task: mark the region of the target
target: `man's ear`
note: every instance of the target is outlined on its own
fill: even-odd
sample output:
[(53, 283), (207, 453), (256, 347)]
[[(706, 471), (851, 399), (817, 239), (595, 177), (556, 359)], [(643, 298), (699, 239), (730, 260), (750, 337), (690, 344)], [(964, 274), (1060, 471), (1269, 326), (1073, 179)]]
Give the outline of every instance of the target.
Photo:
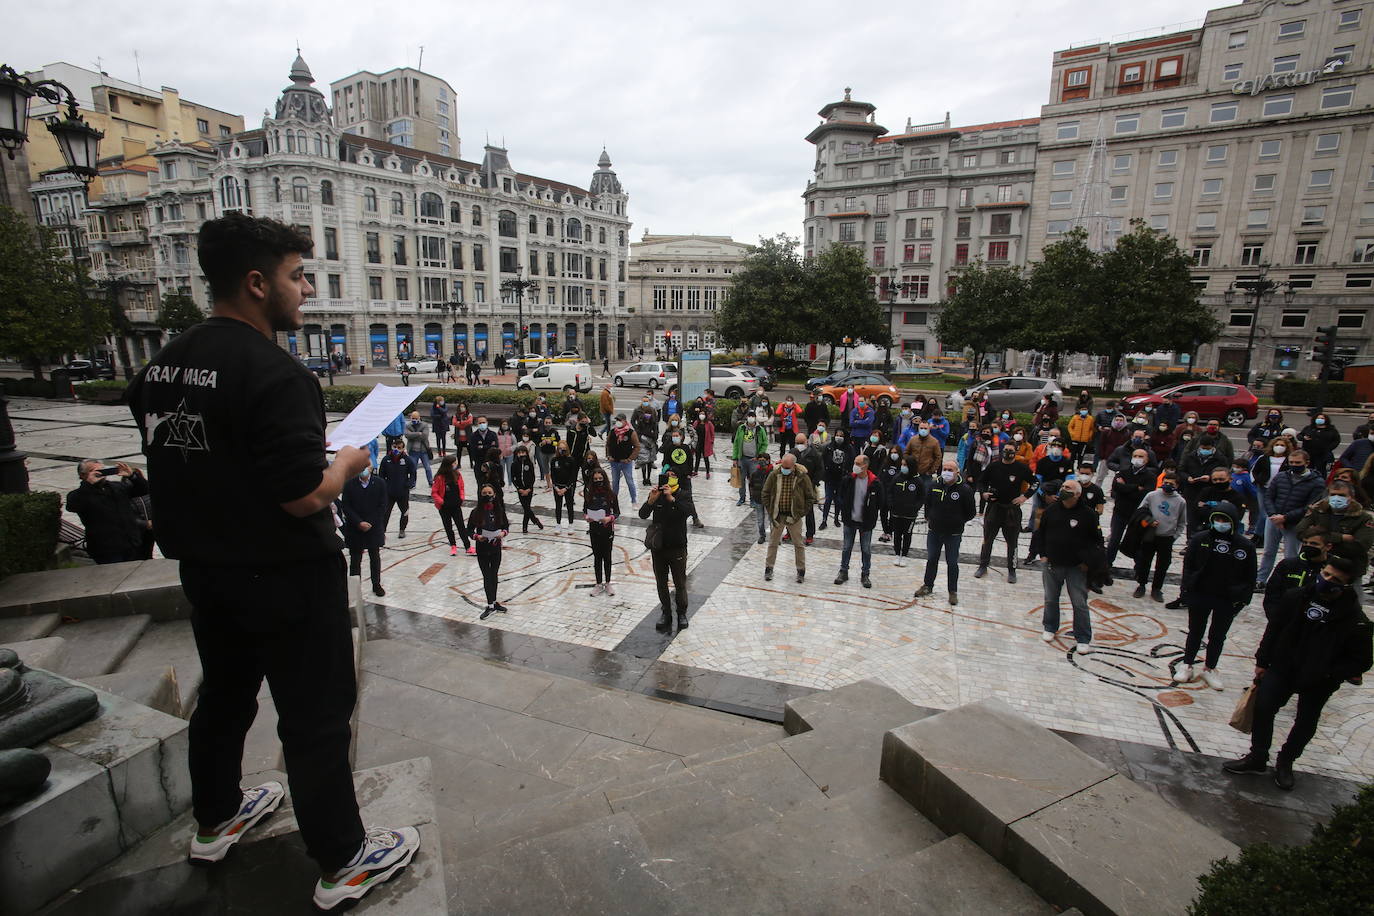
[(265, 274), (257, 270), (250, 270), (245, 276), (243, 282), (243, 289), (248, 296), (255, 301), (265, 301), (269, 294), (270, 284)]

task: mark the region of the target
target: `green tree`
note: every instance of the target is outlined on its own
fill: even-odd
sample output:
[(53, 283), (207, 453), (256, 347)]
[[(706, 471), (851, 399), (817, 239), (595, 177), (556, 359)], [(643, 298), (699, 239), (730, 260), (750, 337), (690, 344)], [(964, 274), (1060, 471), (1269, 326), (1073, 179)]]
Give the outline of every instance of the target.
[(974, 382), (978, 381), (983, 358), (988, 353), (1005, 349), (1015, 336), (1025, 317), (1029, 292), (1027, 277), (1019, 266), (989, 266), (979, 259), (960, 272), (953, 294), (944, 300), (935, 327), (936, 336), (944, 347), (959, 348), (971, 351), (974, 358)]
[(1067, 353), (1091, 353), (1098, 345), (1099, 335), (1093, 325), (1101, 298), (1101, 257), (1086, 245), (1087, 234), (1081, 227), (1075, 227), (1061, 241), (1045, 246), (1041, 261), (1032, 264), (1028, 286), (1028, 299), (1021, 328), (1006, 342), (1018, 350), (1037, 350), (1051, 356), (1050, 375), (1057, 378), (1062, 356)]
[(806, 323), (809, 288), (805, 268), (797, 253), (799, 239), (780, 234), (772, 239), (762, 239), (733, 274), (729, 296), (718, 312), (717, 329), (719, 338), (729, 346), (749, 346), (761, 342), (768, 350), (770, 362), (775, 359), (779, 345), (806, 343), (812, 335)]
[(1114, 247), (1100, 256), (1101, 294), (1096, 311), (1097, 345), (1087, 351), (1107, 358), (1106, 389), (1114, 390), (1121, 361), (1127, 352), (1194, 351), (1198, 344), (1214, 341), (1221, 332), (1221, 324), (1200, 300), (1191, 276), (1192, 261), (1172, 237), (1151, 229), (1143, 220), (1132, 220), (1131, 231), (1119, 237)]
[(182, 293), (165, 293), (156, 318), (156, 324), (170, 333), (179, 333), (205, 320), (205, 315), (190, 296)]
[(14, 209), (0, 206), (0, 353), (18, 360), (32, 371), (35, 378), (41, 378), (43, 365), (57, 360), (63, 354), (84, 349), (106, 332), (108, 318), (85, 295), (85, 275), (58, 251), (50, 230), (36, 225)]
[(875, 298), (871, 272), (861, 249), (843, 245), (831, 245), (805, 264), (809, 290), (806, 307), (804, 343), (821, 342), (830, 346), (830, 369), (834, 368), (835, 352), (842, 346), (844, 337), (887, 347), (891, 336), (887, 307)]

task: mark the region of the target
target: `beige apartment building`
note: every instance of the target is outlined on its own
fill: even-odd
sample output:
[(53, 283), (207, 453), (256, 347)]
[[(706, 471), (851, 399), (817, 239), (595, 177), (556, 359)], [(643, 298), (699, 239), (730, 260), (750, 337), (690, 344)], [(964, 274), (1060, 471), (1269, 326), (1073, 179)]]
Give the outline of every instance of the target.
[(1035, 175), (1039, 119), (1023, 119), (956, 127), (949, 120), (920, 126), (910, 123), (897, 135), (876, 123), (875, 105), (853, 100), (848, 89), (843, 100), (825, 105), (818, 114), (822, 120), (805, 138), (816, 147), (814, 176), (805, 189), (804, 254), (809, 258), (833, 243), (860, 247), (876, 275), (879, 302), (891, 306), (893, 334), (903, 356), (920, 358), (959, 357), (961, 352), (943, 353), (934, 332), (940, 301), (961, 268), (980, 258), (991, 264), (1024, 265), (1032, 230), (1032, 188)]
[(627, 293), (627, 309), (633, 316), (630, 320), (630, 339), (647, 352), (666, 349), (670, 343), (675, 350), (716, 347), (716, 314), (726, 300), (734, 272), (753, 247), (724, 236), (688, 235), (651, 235), (646, 232), (640, 241), (631, 244)]
[[(1253, 338), (1252, 370), (1272, 375), (1313, 372), (1310, 353), (1318, 326), (1338, 324), (1343, 355), (1368, 354), (1374, 289), (1374, 115), (1370, 20), (1374, 7), (1351, 0), (1287, 0), (1281, 3), (1248, 2), (1212, 10), (1198, 27), (1132, 41), (1074, 46), (1054, 54), (1049, 102), (1041, 111), (1028, 253), (1031, 258), (1077, 223), (1108, 244), (1136, 218), (1177, 238), (1194, 259), (1196, 284), (1225, 326), (1221, 340), (1199, 351), (1200, 369), (1240, 368)], [(1267, 278), (1288, 284), (1292, 295), (1276, 294), (1257, 307), (1244, 288), (1267, 265)]]
[(461, 158), (457, 119), (457, 96), (451, 85), (442, 79), (414, 68), (402, 67), (379, 74), (368, 71), (362, 71), (330, 83), (334, 123), (345, 132), (454, 158)]

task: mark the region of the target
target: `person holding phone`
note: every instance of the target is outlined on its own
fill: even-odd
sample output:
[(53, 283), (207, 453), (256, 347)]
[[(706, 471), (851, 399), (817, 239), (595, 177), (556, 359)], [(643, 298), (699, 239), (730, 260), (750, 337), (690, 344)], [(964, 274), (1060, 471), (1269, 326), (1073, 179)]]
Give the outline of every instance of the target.
[(86, 531), (87, 552), (97, 564), (125, 562), (142, 559), (143, 532), (147, 527), (142, 524), (134, 500), (148, 493), (148, 486), (143, 474), (122, 461), (110, 468), (97, 459), (86, 459), (77, 464), (80, 487), (68, 493), (66, 500), (67, 510), (79, 516)]
[(486, 606), (479, 619), (485, 620), (494, 612), (507, 613), (507, 608), (496, 600), (504, 537), (508, 534), (509, 525), (504, 505), (492, 484), (484, 482), (480, 488), (476, 505), (470, 514), (468, 522), (468, 533), (475, 542), (477, 559), (483, 576), (486, 601)]
[(656, 486), (651, 489), (646, 500), (639, 508), (640, 518), (652, 518), (650, 529), (646, 536), (646, 544), (650, 550), (662, 615), (654, 627), (659, 633), (671, 632), (674, 603), (668, 587), (668, 579), (671, 572), (675, 591), (677, 619), (679, 631), (689, 626), (687, 613), (688, 599), (686, 578), (687, 550), (687, 519), (691, 511), (679, 497), (681, 479), (676, 471), (670, 469), (660, 475)]

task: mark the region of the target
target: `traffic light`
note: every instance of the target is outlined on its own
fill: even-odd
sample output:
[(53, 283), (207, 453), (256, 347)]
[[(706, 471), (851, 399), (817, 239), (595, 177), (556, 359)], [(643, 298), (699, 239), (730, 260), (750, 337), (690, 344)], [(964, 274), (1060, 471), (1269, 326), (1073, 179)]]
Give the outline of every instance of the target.
[(522, 337), (527, 337), (529, 332), (529, 327), (526, 325), (522, 325), (521, 329), (521, 333)]
[(1334, 355), (1335, 343), (1338, 327), (1333, 325), (1331, 326), (1321, 326), (1316, 329), (1318, 334), (1313, 351), (1313, 359), (1325, 367), (1329, 365)]

